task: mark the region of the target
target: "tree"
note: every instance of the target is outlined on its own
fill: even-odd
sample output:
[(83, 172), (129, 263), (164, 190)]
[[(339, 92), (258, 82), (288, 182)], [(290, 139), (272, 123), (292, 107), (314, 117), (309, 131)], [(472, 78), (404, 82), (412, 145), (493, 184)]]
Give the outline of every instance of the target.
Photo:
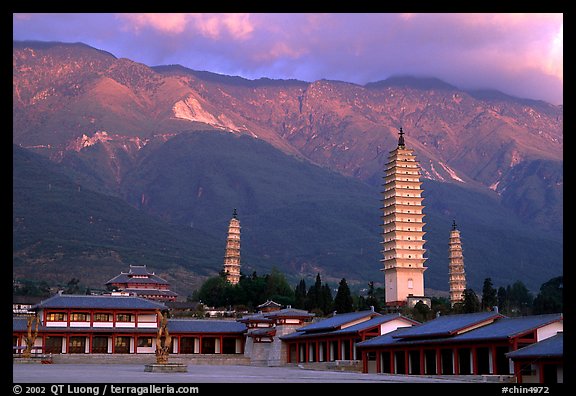
[(80, 288), (79, 284), (81, 280), (73, 277), (70, 281), (69, 280), (66, 287), (64, 290), (64, 294), (79, 294), (80, 292)]
[(524, 284), (520, 281), (516, 281), (510, 288), (510, 290), (508, 293), (508, 297), (510, 305), (510, 314), (518, 314), (524, 316), (530, 314), (533, 301), (533, 296)]
[(483, 285), (482, 294), (481, 306), (483, 310), (489, 310), (496, 305), (498, 301), (497, 298), (497, 290), (493, 286), (491, 278), (486, 278)]
[(270, 274), (265, 277), (266, 281), (266, 289), (265, 291), (266, 295), (266, 299), (274, 300), (279, 303), (282, 302), (278, 300), (289, 300), (291, 304), (294, 299), (294, 291), (292, 290), (285, 277), (277, 268), (273, 268)]
[(326, 315), (333, 310), (333, 302), (332, 293), (330, 288), (328, 284), (324, 283), (321, 289), (321, 306), (319, 307), (325, 315)]
[(502, 313), (507, 313), (509, 309), (509, 304), (508, 293), (506, 289), (506, 288), (502, 287), (502, 286), (498, 288), (497, 297), (498, 304), (499, 310)]
[(218, 307), (224, 306), (230, 303), (229, 298), (229, 290), (232, 286), (223, 276), (215, 276), (205, 281), (201, 287), (197, 295), (199, 301), (201, 301), (207, 305)]
[(345, 313), (353, 311), (353, 301), (350, 290), (348, 286), (345, 278), (342, 278), (339, 284), (338, 290), (336, 296), (334, 300), (334, 310), (338, 313)]
[(368, 306), (372, 306), (376, 312), (380, 311), (381, 307), (381, 305), (376, 294), (376, 291), (374, 287), (374, 282), (372, 281), (368, 283), (368, 290), (367, 294), (366, 303)]
[(306, 284), (304, 279), (301, 279), (297, 286), (296, 287), (294, 293), (295, 298), (294, 303), (294, 307), (298, 309), (305, 309), (307, 304), (306, 295), (307, 294), (306, 289)]
[(538, 314), (559, 313), (563, 311), (563, 276), (559, 276), (551, 279), (541, 285), (539, 294), (537, 296), (534, 300), (533, 305), (534, 314)]
[(414, 320), (416, 320), (420, 322), (424, 322), (429, 320), (433, 317), (433, 313), (430, 308), (430, 307), (421, 300), (417, 302), (412, 310), (412, 315)]
[(321, 301), (322, 289), (322, 285), (321, 278), (319, 273), (317, 273), (315, 284), (309, 288), (306, 298), (307, 300), (307, 309), (311, 311), (315, 309), (321, 309), (322, 302)]
[(463, 308), (464, 313), (470, 313), (479, 312), (481, 309), (481, 305), (479, 300), (475, 292), (471, 289), (465, 289), (463, 293), (464, 297), (463, 305), (462, 310)]

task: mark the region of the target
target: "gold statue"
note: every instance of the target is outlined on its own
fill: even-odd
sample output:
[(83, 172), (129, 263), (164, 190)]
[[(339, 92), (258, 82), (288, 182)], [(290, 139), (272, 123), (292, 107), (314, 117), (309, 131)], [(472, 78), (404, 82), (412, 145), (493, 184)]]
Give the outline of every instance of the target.
[[(22, 354), (23, 358), (31, 358), (31, 352), (38, 334), (39, 319), (36, 313), (34, 316), (29, 316), (27, 320), (27, 335), (24, 339), (26, 346)], [(34, 331), (31, 330), (34, 325)]]
[(157, 314), (160, 318), (160, 324), (157, 332), (156, 341), (156, 358), (157, 364), (167, 364), (171, 346), (171, 337), (169, 333), (167, 325), (168, 319), (168, 313), (166, 310), (165, 314), (158, 310)]

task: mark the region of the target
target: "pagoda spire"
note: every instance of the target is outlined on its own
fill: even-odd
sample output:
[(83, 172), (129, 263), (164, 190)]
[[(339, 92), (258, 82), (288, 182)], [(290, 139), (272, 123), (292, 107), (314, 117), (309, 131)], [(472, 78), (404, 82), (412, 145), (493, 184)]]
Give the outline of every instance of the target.
[(401, 148), (405, 148), (405, 144), (403, 134), (404, 136), (404, 133), (402, 127), (400, 127), (399, 130), (399, 134), (398, 147)]

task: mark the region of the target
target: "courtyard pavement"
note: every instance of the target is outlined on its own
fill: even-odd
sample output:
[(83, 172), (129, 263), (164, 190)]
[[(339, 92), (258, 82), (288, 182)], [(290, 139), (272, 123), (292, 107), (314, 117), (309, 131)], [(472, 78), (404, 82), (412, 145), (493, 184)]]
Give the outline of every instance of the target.
[(335, 371), (308, 370), (296, 367), (268, 367), (221, 365), (189, 365), (187, 373), (159, 373), (145, 372), (142, 364), (13, 364), (13, 384), (36, 383), (54, 384), (63, 383), (105, 383), (112, 384), (123, 383), (154, 384), (185, 383), (189, 384), (208, 383), (387, 383), (455, 383), (470, 382), (472, 380), (457, 376), (443, 377), (410, 376), (383, 374), (369, 374)]

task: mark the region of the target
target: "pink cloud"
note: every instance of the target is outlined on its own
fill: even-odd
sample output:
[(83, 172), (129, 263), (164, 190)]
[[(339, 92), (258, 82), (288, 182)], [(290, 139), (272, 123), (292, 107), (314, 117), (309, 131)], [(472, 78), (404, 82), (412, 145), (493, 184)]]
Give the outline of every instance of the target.
[(223, 37), (237, 39), (241, 40), (249, 37), (254, 29), (250, 21), (250, 14), (212, 14), (190, 13), (142, 13), (138, 14), (118, 14), (118, 17), (126, 23), (126, 28), (139, 32), (141, 29), (148, 28), (155, 30), (161, 33), (177, 35), (182, 34), (197, 34), (212, 39), (219, 39)]

